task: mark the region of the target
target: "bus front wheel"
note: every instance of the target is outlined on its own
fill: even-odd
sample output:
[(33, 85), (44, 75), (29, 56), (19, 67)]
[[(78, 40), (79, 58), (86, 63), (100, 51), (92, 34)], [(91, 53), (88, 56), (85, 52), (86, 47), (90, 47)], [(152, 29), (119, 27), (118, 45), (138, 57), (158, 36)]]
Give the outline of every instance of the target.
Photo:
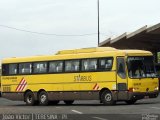
[(25, 101), (27, 105), (31, 106), (35, 104), (35, 99), (34, 94), (30, 91), (26, 93), (24, 97)]
[(64, 100), (64, 102), (66, 105), (70, 105), (73, 104), (74, 100)]
[(106, 90), (102, 92), (104, 93), (101, 94), (101, 102), (105, 105), (113, 105), (117, 102), (113, 100), (112, 93), (110, 91)]
[(46, 106), (44, 105), (48, 105), (49, 100), (48, 102), (48, 96), (47, 92), (43, 91), (42, 90), (39, 94), (38, 100), (39, 98), (39, 105)]

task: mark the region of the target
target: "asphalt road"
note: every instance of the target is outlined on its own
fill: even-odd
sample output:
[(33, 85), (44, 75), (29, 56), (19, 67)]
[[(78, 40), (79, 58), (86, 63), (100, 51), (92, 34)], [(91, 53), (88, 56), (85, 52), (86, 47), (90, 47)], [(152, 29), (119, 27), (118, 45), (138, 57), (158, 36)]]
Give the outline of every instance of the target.
[[(160, 94), (159, 97), (155, 99), (145, 99), (137, 101), (134, 105), (127, 105), (127, 104), (123, 102), (117, 103), (117, 105), (113, 106), (103, 106), (105, 105), (99, 103), (99, 101), (75, 101), (74, 104), (69, 106), (64, 104), (63, 101), (58, 104), (59, 105), (40, 106), (26, 106), (24, 102), (18, 101), (13, 101), (2, 98), (0, 98), (0, 120), (2, 119), (5, 120), (9, 120), (13, 118), (15, 119), (15, 115), (24, 115), (29, 115), (28, 119), (37, 120), (49, 119), (52, 120), (62, 120), (60, 119), (67, 120), (121, 120), (119, 119), (126, 120), (150, 120), (149, 118), (156, 120), (160, 120)], [(27, 120), (27, 116), (26, 119), (24, 116), (23, 120)], [(22, 119), (22, 117), (22, 116), (21, 117), (16, 119)]]

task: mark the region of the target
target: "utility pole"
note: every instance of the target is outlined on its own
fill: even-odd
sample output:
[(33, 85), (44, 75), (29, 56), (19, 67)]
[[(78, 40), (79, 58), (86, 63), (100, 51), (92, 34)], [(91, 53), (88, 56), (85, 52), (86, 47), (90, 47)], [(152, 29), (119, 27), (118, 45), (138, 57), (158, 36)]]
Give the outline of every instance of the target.
[(99, 0), (97, 0), (97, 6), (98, 18), (98, 47), (100, 42), (100, 37), (99, 24)]

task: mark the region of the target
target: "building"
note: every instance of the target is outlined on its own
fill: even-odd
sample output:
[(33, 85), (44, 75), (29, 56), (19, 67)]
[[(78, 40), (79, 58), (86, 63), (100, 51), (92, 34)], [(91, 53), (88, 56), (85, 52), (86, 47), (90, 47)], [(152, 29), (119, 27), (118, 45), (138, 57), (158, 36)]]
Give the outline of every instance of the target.
[(160, 23), (149, 27), (147, 25), (131, 33), (124, 33), (121, 35), (115, 38), (109, 38), (99, 44), (100, 47), (108, 46), (117, 48), (118, 49), (139, 49), (151, 51), (155, 56), (155, 61), (157, 64), (157, 52), (159, 52), (160, 50)]

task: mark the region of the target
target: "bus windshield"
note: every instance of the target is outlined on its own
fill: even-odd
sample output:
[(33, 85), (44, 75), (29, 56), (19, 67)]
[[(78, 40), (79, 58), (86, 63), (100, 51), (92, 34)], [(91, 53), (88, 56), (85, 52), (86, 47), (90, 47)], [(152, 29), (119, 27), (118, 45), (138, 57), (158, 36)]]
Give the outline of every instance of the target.
[(157, 76), (154, 65), (153, 61), (153, 57), (151, 56), (137, 56), (133, 57), (128, 57), (127, 63), (128, 67), (128, 73), (130, 78), (148, 78), (153, 77), (151, 78), (156, 77), (157, 77)]

